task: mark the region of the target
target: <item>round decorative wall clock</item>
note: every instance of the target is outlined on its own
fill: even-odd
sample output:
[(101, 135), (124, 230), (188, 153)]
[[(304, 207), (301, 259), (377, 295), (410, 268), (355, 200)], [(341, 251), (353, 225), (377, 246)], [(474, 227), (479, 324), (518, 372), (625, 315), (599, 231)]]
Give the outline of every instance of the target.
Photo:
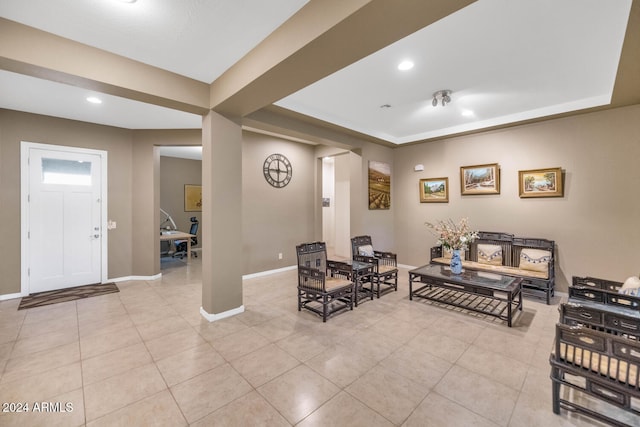
[(284, 155), (275, 153), (269, 156), (265, 160), (263, 166), (263, 173), (267, 182), (274, 187), (279, 188), (283, 188), (291, 181), (292, 175), (292, 166), (290, 161)]

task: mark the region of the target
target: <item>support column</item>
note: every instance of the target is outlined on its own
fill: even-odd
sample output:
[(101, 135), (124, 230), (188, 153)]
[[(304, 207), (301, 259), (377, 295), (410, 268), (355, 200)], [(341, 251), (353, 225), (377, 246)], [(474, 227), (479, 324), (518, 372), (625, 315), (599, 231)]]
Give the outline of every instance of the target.
[(201, 314), (210, 322), (244, 312), (242, 293), (242, 133), (240, 125), (214, 112), (210, 112), (203, 118), (202, 141), (203, 150), (202, 161), (202, 268), (202, 301)]

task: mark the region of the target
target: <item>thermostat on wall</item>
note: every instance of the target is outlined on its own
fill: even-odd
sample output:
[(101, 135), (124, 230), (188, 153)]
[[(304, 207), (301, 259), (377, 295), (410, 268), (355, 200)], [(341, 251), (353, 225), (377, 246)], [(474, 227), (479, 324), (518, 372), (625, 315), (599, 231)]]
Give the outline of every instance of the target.
[(424, 166), (423, 164), (419, 164), (414, 166), (414, 171), (422, 171), (424, 170)]

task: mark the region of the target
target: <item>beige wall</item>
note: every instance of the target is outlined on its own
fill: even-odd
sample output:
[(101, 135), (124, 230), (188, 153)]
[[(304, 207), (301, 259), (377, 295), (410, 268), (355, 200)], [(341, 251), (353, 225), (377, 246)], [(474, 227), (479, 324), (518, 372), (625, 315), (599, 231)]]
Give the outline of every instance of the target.
[[(184, 210), (184, 184), (202, 185), (202, 160), (195, 160), (161, 156), (160, 159), (160, 207), (171, 215), (179, 230), (189, 232), (191, 225), (190, 218), (194, 216), (201, 222), (201, 212), (188, 212)], [(200, 238), (196, 247), (200, 246)]]
[[(16, 250), (6, 250), (0, 258), (0, 295), (20, 293), (20, 166), (20, 141), (25, 141), (99, 149), (108, 151), (108, 218), (117, 222), (117, 229), (109, 231), (109, 277), (150, 276), (160, 273), (157, 231), (159, 226), (160, 188), (160, 157), (156, 147), (163, 145), (199, 145), (201, 141), (201, 130), (128, 130), (7, 110), (0, 110), (0, 220), (3, 235), (16, 243)], [(295, 264), (295, 244), (314, 239), (313, 193), (314, 183), (314, 147), (243, 131), (245, 142), (243, 146), (243, 201), (247, 207), (243, 211), (245, 256), (243, 260), (243, 275)], [(281, 191), (268, 185), (262, 176), (262, 165), (265, 157), (274, 152), (280, 152), (288, 156), (294, 165), (294, 178), (291, 184)], [(183, 183), (179, 181), (180, 205)], [(279, 252), (283, 252), (283, 260), (276, 259)], [(193, 171), (192, 182), (200, 172)], [(185, 213), (187, 222), (191, 214)]]
[(118, 228), (108, 231), (108, 277), (113, 278), (133, 276), (149, 276), (159, 273), (158, 211), (159, 207), (159, 154), (153, 148), (157, 145), (199, 145), (201, 141), (201, 130), (135, 131), (8, 110), (0, 110), (0, 207), (0, 220), (2, 234), (16, 244), (14, 249), (4, 251), (0, 261), (0, 295), (20, 293), (20, 142), (24, 141), (103, 150), (108, 152), (108, 219), (116, 221)]
[[(296, 143), (269, 136), (243, 131), (243, 210), (243, 275), (290, 266), (297, 264), (295, 246), (300, 243), (314, 240), (314, 207), (315, 197), (321, 197), (314, 192), (316, 165), (313, 146), (305, 144)], [(274, 153), (284, 154), (292, 162), (293, 173), (291, 182), (285, 188), (274, 188), (263, 178), (263, 165), (265, 158)], [(282, 260), (277, 259), (279, 252), (283, 254)]]
[(132, 206), (134, 227), (132, 244), (133, 250), (133, 275), (142, 276), (151, 276), (160, 273), (160, 261), (159, 257), (160, 249), (159, 235), (160, 183), (160, 159), (158, 147), (165, 145), (201, 145), (201, 132), (198, 128), (191, 130), (141, 130), (133, 131), (132, 153), (133, 159), (133, 202)]
[(120, 277), (130, 275), (132, 270), (132, 249), (131, 245), (132, 223), (132, 178), (131, 131), (122, 129), (0, 109), (0, 221), (3, 238), (7, 242), (12, 242), (9, 246), (5, 245), (0, 262), (0, 295), (20, 292), (20, 141), (105, 150), (108, 154), (108, 218), (117, 222), (117, 229), (108, 231), (109, 277)]
[[(637, 196), (640, 185), (640, 106), (632, 106), (467, 136), (396, 149), (395, 166), (395, 228), (396, 248), (400, 262), (416, 266), (429, 262), (429, 248), (436, 242), (424, 225), (425, 221), (468, 216), (472, 226), (479, 230), (509, 232), (521, 236), (540, 237), (555, 240), (557, 247), (557, 287), (564, 292), (573, 275), (585, 275), (620, 280), (640, 272), (640, 200)], [(566, 171), (564, 198), (520, 199), (518, 193), (518, 170), (559, 167)], [(460, 196), (459, 166), (499, 162), (501, 170), (501, 191), (500, 195)], [(419, 203), (418, 179), (430, 177), (450, 177), (450, 203)], [(413, 166), (420, 163), (425, 165), (424, 172), (413, 172)]]
[[(362, 147), (362, 165), (359, 171), (360, 181), (355, 183), (359, 196), (357, 200), (353, 200), (352, 213), (352, 235), (371, 235), (376, 250), (391, 251), (397, 245), (393, 224), (405, 214), (397, 206), (398, 197), (398, 182), (395, 178), (399, 172), (395, 165), (395, 154), (396, 150), (378, 145), (364, 143)], [(391, 165), (391, 208), (387, 210), (369, 210), (368, 185), (368, 165), (369, 161), (387, 162)]]
[[(350, 184), (352, 205), (350, 206), (351, 216), (350, 233), (354, 235), (367, 234), (371, 235), (376, 248), (382, 250), (391, 250), (395, 247), (394, 222), (399, 211), (396, 204), (395, 155), (395, 148), (370, 143), (351, 135), (346, 135), (330, 129), (318, 127), (308, 123), (295, 120), (285, 116), (274, 116), (270, 113), (262, 111), (258, 114), (254, 114), (250, 117), (258, 122), (270, 123), (280, 129), (285, 129), (298, 136), (311, 135), (310, 140), (319, 141), (324, 145), (318, 145), (315, 149), (317, 158), (338, 155), (351, 148), (350, 161), (352, 171)], [(392, 204), (390, 210), (368, 210), (368, 165), (369, 161), (388, 162), (391, 166), (391, 189)], [(322, 213), (321, 200), (317, 200), (315, 211), (317, 219), (315, 237), (319, 240), (322, 236), (322, 224), (321, 217)], [(316, 191), (321, 195), (321, 163), (318, 171), (319, 177), (316, 181)]]
[[(398, 251), (399, 263), (416, 266), (428, 262), (428, 250), (435, 242), (423, 223), (438, 219), (468, 216), (475, 229), (502, 231), (556, 240), (558, 253), (557, 272), (559, 289), (564, 290), (572, 275), (590, 275), (620, 280), (640, 271), (640, 202), (637, 197), (640, 175), (637, 160), (640, 156), (640, 105), (392, 149), (326, 131), (320, 136), (355, 147), (351, 157), (361, 163), (357, 178), (353, 178), (351, 234), (372, 234), (376, 248)], [(158, 274), (159, 268), (157, 229), (159, 225), (160, 189), (158, 145), (197, 145), (201, 143), (201, 130), (133, 131), (0, 109), (0, 222), (6, 241), (20, 242), (19, 144), (24, 141), (92, 148), (108, 151), (109, 160), (109, 218), (117, 222), (117, 229), (109, 231), (109, 277)], [(243, 275), (295, 264), (295, 244), (316, 239), (321, 235), (318, 147), (243, 131), (242, 165), (243, 171)], [(517, 182), (518, 170), (558, 166), (566, 170), (565, 197), (552, 199), (519, 199)], [(501, 195), (460, 196), (459, 166), (496, 162), (501, 166)], [(369, 160), (386, 161), (392, 164), (392, 209), (387, 211), (367, 210), (367, 165)], [(275, 152), (285, 154), (294, 163), (293, 181), (283, 189), (274, 189), (262, 178), (262, 165), (266, 157)], [(4, 250), (0, 263), (0, 295), (20, 292), (20, 250)], [(450, 181), (450, 202), (446, 204), (420, 204), (418, 194), (419, 178), (448, 176)], [(413, 165), (425, 164), (425, 172), (413, 172)], [(276, 259), (281, 251), (284, 259)]]

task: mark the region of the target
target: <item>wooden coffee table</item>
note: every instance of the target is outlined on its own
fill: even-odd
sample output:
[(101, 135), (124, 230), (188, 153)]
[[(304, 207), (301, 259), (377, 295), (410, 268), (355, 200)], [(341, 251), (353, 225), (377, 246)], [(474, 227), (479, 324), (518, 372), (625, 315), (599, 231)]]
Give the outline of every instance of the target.
[[(512, 327), (512, 318), (516, 309), (522, 310), (522, 278), (518, 278), (499, 274), (465, 269), (460, 275), (453, 274), (448, 266), (436, 264), (429, 264), (409, 271), (409, 294), (411, 301), (415, 297), (423, 298), (459, 307), (499, 318), (507, 321), (509, 327)], [(425, 284), (413, 290), (414, 282)]]

